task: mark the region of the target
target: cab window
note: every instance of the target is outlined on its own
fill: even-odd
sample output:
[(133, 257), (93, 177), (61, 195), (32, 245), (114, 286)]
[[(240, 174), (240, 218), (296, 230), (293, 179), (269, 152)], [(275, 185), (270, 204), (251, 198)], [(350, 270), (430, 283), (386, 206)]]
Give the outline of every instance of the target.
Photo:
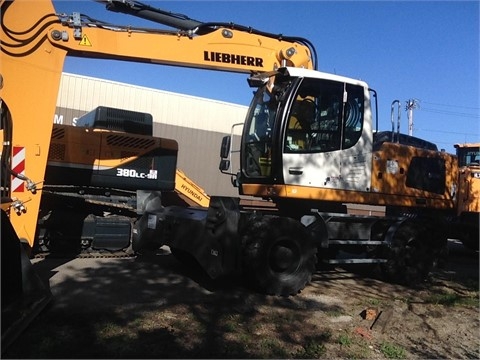
[(355, 145), (360, 138), (363, 127), (363, 106), (364, 100), (362, 87), (325, 80), (313, 79), (305, 79), (301, 85), (296, 97), (291, 106), (288, 117), (287, 128), (285, 132), (284, 147), (284, 152), (326, 152), (349, 148)]

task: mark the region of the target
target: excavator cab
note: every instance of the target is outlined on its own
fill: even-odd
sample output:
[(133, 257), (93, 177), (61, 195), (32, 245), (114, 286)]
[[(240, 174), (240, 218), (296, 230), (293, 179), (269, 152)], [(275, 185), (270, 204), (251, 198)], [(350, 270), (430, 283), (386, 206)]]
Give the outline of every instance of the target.
[(474, 165), (480, 166), (480, 144), (456, 144), (455, 146), (460, 168), (461, 167), (466, 166), (476, 166)]
[[(455, 164), (452, 156), (441, 151), (427, 142), (402, 134), (397, 134), (397, 141), (389, 141), (394, 132), (387, 134), (386, 141), (381, 141), (383, 132), (376, 132), (374, 120), (376, 102), (371, 102), (372, 90), (364, 81), (307, 69), (284, 67), (274, 73), (264, 74), (264, 81), (249, 81), (258, 86), (244, 124), (240, 152), (240, 169), (232, 183), (238, 184), (240, 194), (268, 199), (277, 204), (288, 204), (287, 208), (299, 207), (299, 201), (308, 209), (315, 208), (321, 203), (322, 207), (331, 209), (345, 203), (385, 205), (390, 209), (403, 207), (439, 209), (451, 207), (455, 178)], [(257, 124), (266, 113), (269, 120), (269, 136), (265, 138), (255, 137), (253, 133)], [(304, 212), (303, 208), (297, 211), (298, 217)], [(223, 152), (222, 157), (226, 158), (228, 152)]]
[[(252, 185), (257, 184), (307, 186), (321, 188), (364, 191), (370, 187), (370, 177), (364, 175), (370, 173), (372, 146), (371, 118), (365, 119), (365, 114), (370, 114), (369, 101), (369, 89), (365, 83), (333, 75), (295, 68), (281, 68), (276, 75), (273, 89), (266, 84), (258, 89), (251, 105), (244, 127), (241, 163), (241, 171), (237, 180), (244, 195), (258, 195), (259, 188)], [(264, 139), (256, 138), (253, 132), (261, 116), (268, 116), (270, 136)], [(266, 185), (262, 191), (267, 195), (275, 196), (280, 194), (276, 191), (271, 192)], [(265, 170), (265, 164), (269, 165), (268, 171)]]

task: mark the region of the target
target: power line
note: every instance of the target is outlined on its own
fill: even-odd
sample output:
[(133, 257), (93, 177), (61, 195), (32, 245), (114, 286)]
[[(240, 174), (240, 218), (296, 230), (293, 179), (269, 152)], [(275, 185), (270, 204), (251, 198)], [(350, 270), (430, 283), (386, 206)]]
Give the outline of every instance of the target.
[[(453, 147), (453, 143), (466, 142), (477, 142), (478, 140), (479, 134), (466, 133), (458, 132), (447, 131), (427, 129), (421, 128), (415, 128), (416, 131), (432, 133), (446, 134), (450, 136), (444, 137), (446, 136), (437, 135), (433, 137), (442, 138), (437, 140), (433, 139), (428, 140), (434, 143), (438, 146), (442, 145), (443, 146), (449, 146)], [(453, 139), (449, 140), (446, 139)]]
[(473, 114), (467, 113), (463, 113), (445, 110), (432, 109), (428, 108), (423, 108), (422, 106), (421, 110), (427, 112), (437, 113), (439, 114), (455, 116), (471, 118), (479, 119), (480, 117), (480, 115)]
[(435, 130), (431, 129), (415, 128), (415, 130), (423, 131), (428, 132), (438, 133), (449, 134), (461, 135), (470, 136), (474, 136), (479, 134), (476, 134), (468, 133), (449, 131)]
[(452, 108), (461, 108), (475, 110), (480, 110), (480, 108), (478, 107), (471, 107), (467, 106), (455, 105), (441, 103), (437, 103), (420, 100), (421, 104), (422, 103), (439, 106), (443, 106)]

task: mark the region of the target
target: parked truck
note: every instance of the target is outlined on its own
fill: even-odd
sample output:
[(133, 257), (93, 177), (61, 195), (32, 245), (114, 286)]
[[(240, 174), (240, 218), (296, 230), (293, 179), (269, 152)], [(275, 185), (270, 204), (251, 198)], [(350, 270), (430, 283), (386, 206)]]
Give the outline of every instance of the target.
[(455, 145), (459, 165), (458, 196), (457, 211), (452, 223), (453, 231), (452, 237), (456, 238), (461, 240), (464, 246), (474, 251), (478, 251), (480, 239), (479, 234), (480, 212), (480, 143), (460, 143)]

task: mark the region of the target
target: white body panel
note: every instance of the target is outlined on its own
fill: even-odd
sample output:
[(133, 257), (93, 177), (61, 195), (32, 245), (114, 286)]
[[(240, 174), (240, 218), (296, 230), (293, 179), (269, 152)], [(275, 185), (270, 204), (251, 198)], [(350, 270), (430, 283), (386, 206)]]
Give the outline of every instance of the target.
[(295, 185), (334, 189), (364, 191), (370, 191), (371, 185), (373, 135), (372, 124), (372, 117), (368, 90), (365, 86), (365, 97), (364, 104), (365, 110), (362, 134), (357, 143), (350, 148), (346, 149), (327, 152), (303, 153), (283, 153), (283, 176), (286, 185)]

